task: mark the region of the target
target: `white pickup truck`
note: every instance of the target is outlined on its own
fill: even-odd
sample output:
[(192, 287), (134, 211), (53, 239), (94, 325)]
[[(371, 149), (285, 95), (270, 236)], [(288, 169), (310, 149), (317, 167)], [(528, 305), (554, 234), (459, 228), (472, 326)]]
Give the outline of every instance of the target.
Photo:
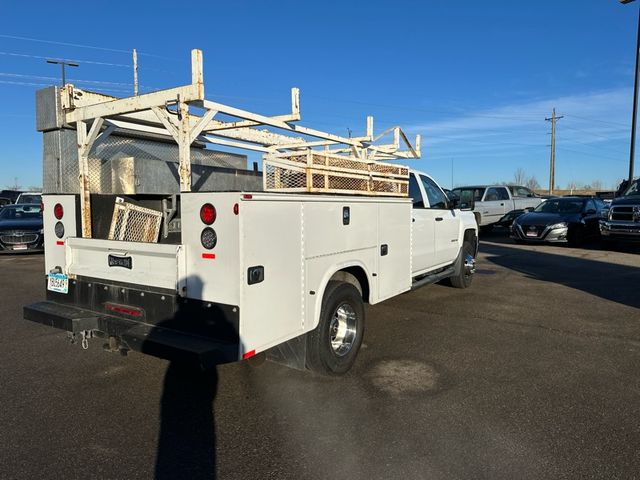
[(177, 243), (141, 243), (79, 237), (78, 195), (44, 195), (45, 264), (49, 278), (47, 300), (25, 307), (25, 318), (69, 331), (88, 345), (88, 339), (97, 336), (108, 339), (108, 349), (124, 351), (135, 350), (166, 358), (190, 358), (203, 367), (247, 358), (267, 350), (270, 358), (291, 366), (331, 374), (345, 373), (353, 363), (363, 338), (365, 302), (374, 304), (417, 287), (445, 279), (458, 288), (470, 286), (478, 246), (476, 221), (471, 213), (452, 209), (442, 189), (425, 173), (410, 172), (409, 198), (375, 198), (371, 197), (253, 192), (181, 193), (180, 204), (181, 233)]
[(534, 208), (544, 200), (530, 189), (524, 186), (504, 185), (486, 185), (482, 186), (472, 186), (458, 187), (452, 190), (459, 199), (458, 207), (465, 209), (472, 209), (479, 227), (488, 228), (499, 222), (508, 214), (516, 215), (523, 212), (529, 208)]

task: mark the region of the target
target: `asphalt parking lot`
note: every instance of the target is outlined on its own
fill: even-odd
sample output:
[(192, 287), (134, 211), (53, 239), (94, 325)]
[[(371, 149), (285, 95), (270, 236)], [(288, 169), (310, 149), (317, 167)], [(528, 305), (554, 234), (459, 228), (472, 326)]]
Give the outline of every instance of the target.
[(100, 340), (93, 340), (88, 351), (67, 342), (65, 333), (22, 320), (21, 307), (44, 297), (43, 256), (0, 256), (2, 306), (0, 346), (0, 478), (159, 478), (388, 479), (639, 478), (640, 472), (640, 248), (609, 252), (593, 247), (583, 249), (514, 245), (500, 231), (484, 237), (473, 287), (465, 291), (435, 284), (369, 308), (364, 346), (354, 369), (344, 378), (325, 378), (267, 363), (257, 366), (245, 362), (221, 366), (209, 375), (188, 375), (164, 361), (134, 353), (124, 357), (102, 351)]

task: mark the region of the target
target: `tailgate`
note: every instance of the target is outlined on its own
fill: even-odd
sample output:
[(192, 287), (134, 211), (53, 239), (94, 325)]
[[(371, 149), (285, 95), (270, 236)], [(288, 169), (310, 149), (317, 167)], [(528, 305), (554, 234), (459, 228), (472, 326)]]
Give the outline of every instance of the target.
[(82, 238), (68, 238), (66, 244), (66, 272), (71, 276), (81, 276), (140, 285), (144, 285), (175, 290), (178, 286), (179, 274), (183, 264), (182, 258), (182, 246), (173, 244), (142, 243)]

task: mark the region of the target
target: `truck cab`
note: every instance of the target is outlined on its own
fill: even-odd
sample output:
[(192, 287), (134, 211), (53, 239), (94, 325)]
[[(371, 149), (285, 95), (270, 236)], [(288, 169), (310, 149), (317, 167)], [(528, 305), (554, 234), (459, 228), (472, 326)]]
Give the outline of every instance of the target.
[(475, 218), (472, 214), (455, 208), (442, 189), (427, 173), (411, 170), (409, 184), (409, 195), (412, 200), (413, 254), (412, 263), (412, 272), (414, 277), (424, 274), (432, 270), (444, 267), (452, 263), (463, 246), (464, 234), (466, 230), (477, 228)]

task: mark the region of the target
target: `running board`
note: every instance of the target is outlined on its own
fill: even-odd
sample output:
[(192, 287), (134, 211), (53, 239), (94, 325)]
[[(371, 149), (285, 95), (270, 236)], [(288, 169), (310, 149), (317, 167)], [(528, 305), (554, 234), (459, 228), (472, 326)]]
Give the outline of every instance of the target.
[(440, 272), (428, 275), (419, 280), (414, 282), (411, 287), (411, 291), (421, 287), (425, 285), (431, 284), (452, 276), (455, 274), (455, 264)]

